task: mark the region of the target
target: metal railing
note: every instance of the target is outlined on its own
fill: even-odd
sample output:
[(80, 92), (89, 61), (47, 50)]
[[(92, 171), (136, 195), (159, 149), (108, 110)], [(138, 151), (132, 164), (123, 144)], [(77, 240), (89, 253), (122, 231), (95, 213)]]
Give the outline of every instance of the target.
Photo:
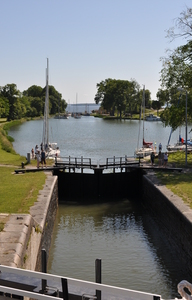
[(139, 165), (140, 161), (135, 159), (132, 157), (126, 157), (128, 156), (121, 157), (117, 157), (113, 156), (112, 158), (106, 158), (106, 163), (92, 163), (91, 158), (85, 158), (82, 156), (78, 158), (69, 156), (70, 157), (60, 157), (59, 160), (56, 156), (55, 161), (55, 165), (56, 167), (73, 168), (93, 169), (100, 168), (105, 169), (114, 168), (123, 168), (127, 167), (131, 165)]
[[(94, 295), (92, 299), (96, 299), (95, 296), (95, 290), (99, 290), (102, 294), (106, 295), (102, 298), (109, 299), (109, 294), (117, 299), (128, 299), (135, 300), (133, 299), (146, 300), (160, 300), (161, 296), (159, 295), (132, 290), (108, 285), (97, 283), (66, 277), (65, 278), (57, 275), (52, 275), (50, 274), (32, 271), (16, 268), (0, 265), (0, 293), (6, 293), (10, 295), (27, 297), (40, 300), (48, 299), (55, 300), (59, 300), (62, 298), (66, 300), (68, 299), (68, 288), (75, 287), (78, 296), (83, 297), (86, 295)], [(34, 278), (37, 285), (38, 280), (40, 281), (44, 280), (53, 285), (53, 281), (55, 288), (62, 292), (63, 289), (62, 296), (57, 296), (62, 294), (58, 292), (56, 296), (51, 295), (47, 293), (43, 295), (41, 288), (38, 289), (37, 286), (33, 285), (33, 280)], [(2, 285), (4, 272), (7, 278), (14, 278), (14, 285), (16, 279), (20, 287), (24, 277), (25, 281), (24, 287), (28, 287), (28, 290), (24, 288), (14, 288), (11, 279), (6, 279), (4, 285)], [(65, 288), (63, 285), (62, 280), (65, 280)], [(67, 288), (67, 292), (63, 290)], [(11, 274), (15, 276), (11, 277)]]

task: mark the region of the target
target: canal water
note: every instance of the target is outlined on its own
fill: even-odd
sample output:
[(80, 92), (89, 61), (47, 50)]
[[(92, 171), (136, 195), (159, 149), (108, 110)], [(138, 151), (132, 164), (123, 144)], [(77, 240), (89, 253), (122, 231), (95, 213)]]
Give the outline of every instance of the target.
[[(63, 203), (59, 205), (53, 235), (48, 266), (48, 272), (60, 275), (94, 281), (95, 267), (95, 258), (102, 258), (102, 283), (159, 294), (165, 299), (177, 297), (177, 284), (184, 279), (190, 280), (178, 257), (175, 257), (174, 251), (160, 231), (151, 217), (141, 204), (140, 199), (118, 199), (114, 202), (90, 205), (83, 205)], [(50, 133), (51, 141), (58, 142), (61, 152), (61, 156), (89, 157), (96, 162), (102, 162), (107, 157), (128, 155), (133, 156), (138, 141), (139, 121), (110, 121), (88, 117), (83, 117), (79, 119), (69, 118), (69, 120), (62, 120), (50, 119)], [(10, 130), (9, 134), (15, 138), (14, 147), (17, 152), (25, 156), (37, 144), (41, 145), (43, 120), (36, 120), (27, 122)], [(161, 122), (145, 122), (145, 140), (155, 142), (157, 146), (161, 141), (164, 151), (170, 132), (170, 128), (164, 128)], [(178, 132), (172, 136), (173, 143), (178, 140)]]

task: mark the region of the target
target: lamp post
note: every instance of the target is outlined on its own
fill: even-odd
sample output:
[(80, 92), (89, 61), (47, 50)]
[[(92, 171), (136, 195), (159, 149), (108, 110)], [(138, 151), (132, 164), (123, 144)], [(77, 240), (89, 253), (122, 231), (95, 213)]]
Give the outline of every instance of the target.
[(185, 136), (185, 147), (186, 145), (185, 150), (185, 166), (187, 167), (187, 90), (185, 90), (182, 88), (178, 88), (178, 91), (183, 92), (185, 92), (186, 94), (186, 104), (185, 115), (186, 121)]

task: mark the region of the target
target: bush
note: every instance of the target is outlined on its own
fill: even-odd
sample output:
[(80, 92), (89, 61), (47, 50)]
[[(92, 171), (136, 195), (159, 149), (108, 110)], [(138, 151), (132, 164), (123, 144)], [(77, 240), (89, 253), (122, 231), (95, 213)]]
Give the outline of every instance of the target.
[(9, 153), (16, 154), (15, 150), (13, 148), (12, 142), (7, 137), (5, 130), (4, 131), (1, 127), (0, 130), (0, 140), (1, 146), (3, 150)]

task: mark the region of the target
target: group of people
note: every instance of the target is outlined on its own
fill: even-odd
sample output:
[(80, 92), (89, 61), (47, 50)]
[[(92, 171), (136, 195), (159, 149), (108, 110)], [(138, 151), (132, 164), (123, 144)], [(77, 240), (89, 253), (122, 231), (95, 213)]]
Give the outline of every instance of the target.
[(42, 146), (41, 144), (41, 152), (39, 149), (37, 144), (35, 147), (35, 151), (34, 151), (33, 147), (31, 151), (32, 155), (32, 159), (36, 159), (37, 161), (37, 167), (38, 169), (41, 162), (42, 165), (42, 169), (44, 164), (46, 167), (46, 155), (43, 147)]
[[(162, 145), (160, 142), (159, 147), (158, 160), (159, 166), (167, 167), (165, 166), (167, 166), (168, 158), (168, 154), (167, 152), (163, 153), (162, 152)], [(153, 165), (154, 163), (155, 155), (153, 151), (151, 154), (151, 164)]]

